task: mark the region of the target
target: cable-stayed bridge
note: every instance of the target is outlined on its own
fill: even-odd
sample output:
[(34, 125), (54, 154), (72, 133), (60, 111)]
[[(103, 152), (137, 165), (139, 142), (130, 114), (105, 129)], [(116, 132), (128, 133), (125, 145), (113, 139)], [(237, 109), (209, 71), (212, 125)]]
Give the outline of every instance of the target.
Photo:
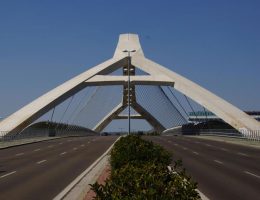
[[(47, 113), (51, 113), (51, 121), (55, 113), (55, 109), (64, 102), (67, 102), (59, 120), (60, 123), (77, 124), (91, 129), (98, 132), (103, 131), (113, 120), (122, 120), (127, 118), (126, 114), (130, 112), (130, 117), (132, 120), (137, 119), (145, 120), (154, 130), (160, 133), (167, 129), (179, 126), (187, 123), (188, 118), (186, 110), (174, 93), (176, 91), (181, 93), (184, 97), (190, 110), (195, 111), (191, 102), (195, 102), (199, 105), (206, 111), (211, 111), (228, 124), (236, 129), (240, 132), (246, 133), (260, 129), (260, 123), (236, 107), (202, 87), (178, 74), (145, 57), (137, 35), (133, 34), (121, 34), (114, 55), (112, 58), (94, 67), (64, 83), (43, 95), (0, 122), (0, 130), (6, 134), (15, 134), (20, 132)], [(88, 91), (87, 98), (82, 97), (77, 107), (69, 114), (68, 113), (74, 100), (78, 94), (84, 90)]]
[[(61, 138), (30, 144), (1, 149), (0, 154), (0, 199), (53, 199), (61, 194), (65, 194), (64, 190), (78, 179), (87, 167), (91, 168), (95, 160), (100, 157), (117, 138), (117, 136), (105, 137), (100, 137), (95, 133), (109, 130), (112, 126), (116, 126), (120, 129), (129, 126), (127, 122), (131, 121), (131, 125), (137, 129), (145, 126), (159, 133), (165, 132), (182, 126), (188, 123), (191, 112), (195, 114), (195, 120), (199, 118), (196, 113), (201, 110), (207, 121), (209, 112), (213, 113), (219, 118), (242, 134), (249, 138), (259, 139), (260, 126), (259, 122), (231, 104), (193, 82), (145, 57), (137, 35), (133, 34), (124, 34), (120, 37), (113, 57), (64, 83), (38, 98), (0, 122), (0, 129), (3, 137), (22, 135), (27, 135), (30, 129), (34, 135), (45, 133), (37, 133), (36, 127), (44, 127), (52, 134), (58, 136), (66, 132), (87, 132), (91, 129), (92, 136), (84, 137)], [(183, 159), (184, 165), (199, 184), (199, 189), (211, 199), (255, 199), (259, 197), (259, 183), (260, 177), (259, 162), (259, 150), (245, 146), (231, 144), (224, 142), (207, 140), (193, 137), (170, 137), (158, 136), (144, 138), (155, 142), (174, 152), (174, 157)]]

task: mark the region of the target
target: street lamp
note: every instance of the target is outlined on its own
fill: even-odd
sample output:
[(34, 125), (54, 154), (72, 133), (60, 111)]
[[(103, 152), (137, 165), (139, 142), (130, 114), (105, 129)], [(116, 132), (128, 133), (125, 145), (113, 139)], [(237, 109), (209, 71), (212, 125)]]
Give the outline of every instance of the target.
[(128, 135), (130, 135), (131, 128), (130, 117), (130, 53), (135, 52), (137, 51), (135, 50), (125, 50), (122, 52), (128, 53)]

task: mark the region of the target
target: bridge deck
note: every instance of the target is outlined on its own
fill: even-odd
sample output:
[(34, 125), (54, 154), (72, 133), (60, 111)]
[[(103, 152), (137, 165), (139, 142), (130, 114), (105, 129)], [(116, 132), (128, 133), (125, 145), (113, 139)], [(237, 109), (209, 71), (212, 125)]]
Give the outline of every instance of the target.
[(199, 190), (203, 193), (210, 199), (219, 199), (223, 200), (238, 199), (259, 199), (260, 193), (260, 149), (247, 147), (240, 145), (230, 144), (222, 142), (188, 137), (160, 136), (162, 137), (145, 137), (145, 138), (161, 145), (172, 152), (175, 159), (183, 159), (183, 164), (187, 171), (198, 184)]
[(26, 145), (9, 148), (0, 150), (0, 199), (24, 199), (28, 200), (33, 199), (43, 200), (52, 199), (88, 167), (100, 156), (106, 151), (111, 144), (115, 141), (117, 137), (106, 137), (90, 136), (88, 137), (83, 137), (65, 138)]

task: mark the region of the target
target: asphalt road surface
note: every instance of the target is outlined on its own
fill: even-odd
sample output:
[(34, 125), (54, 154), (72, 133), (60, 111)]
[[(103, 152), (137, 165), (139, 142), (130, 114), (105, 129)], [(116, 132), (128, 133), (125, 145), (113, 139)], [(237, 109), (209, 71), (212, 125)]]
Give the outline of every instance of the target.
[(172, 152), (174, 160), (182, 159), (183, 165), (187, 170), (188, 174), (191, 175), (192, 179), (198, 182), (198, 189), (210, 199), (223, 200), (234, 200), (232, 199), (241, 200), (239, 199), (248, 200), (260, 200), (260, 149), (258, 149), (222, 142), (201, 139), (189, 137), (163, 136), (159, 136), (157, 137), (145, 137), (145, 138), (163, 146), (168, 150)]
[(86, 137), (74, 137), (57, 139), (5, 149), (0, 150), (0, 200), (32, 200), (45, 200), (52, 199), (77, 177), (108, 149), (117, 138), (110, 136), (106, 137), (92, 136)]

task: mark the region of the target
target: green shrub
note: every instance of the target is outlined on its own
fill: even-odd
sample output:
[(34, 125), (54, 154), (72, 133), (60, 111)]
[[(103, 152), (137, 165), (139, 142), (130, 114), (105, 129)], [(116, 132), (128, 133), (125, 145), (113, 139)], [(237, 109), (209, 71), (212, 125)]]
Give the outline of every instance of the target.
[(183, 200), (190, 200), (201, 199), (196, 191), (197, 184), (192, 181), (189, 176), (187, 176), (185, 171), (181, 166), (181, 161), (174, 162), (174, 166), (175, 171), (170, 171), (167, 167), (171, 162), (170, 153), (165, 150), (160, 146), (141, 139), (140, 137), (131, 135), (120, 139), (113, 148), (111, 154), (111, 161), (112, 170), (110, 179), (106, 180), (105, 185), (101, 185), (97, 183), (92, 185), (92, 189), (96, 194), (95, 199), (100, 200), (158, 200), (168, 200), (172, 199)]
[(124, 137), (119, 140), (114, 146), (111, 152), (111, 158), (110, 162), (112, 169), (113, 170), (118, 169), (127, 164), (140, 165), (147, 162), (158, 164), (166, 165), (166, 166), (170, 164), (171, 162), (171, 154), (160, 146), (159, 145), (155, 145), (153, 142), (149, 141), (142, 140), (140, 136), (130, 135), (131, 136)]

